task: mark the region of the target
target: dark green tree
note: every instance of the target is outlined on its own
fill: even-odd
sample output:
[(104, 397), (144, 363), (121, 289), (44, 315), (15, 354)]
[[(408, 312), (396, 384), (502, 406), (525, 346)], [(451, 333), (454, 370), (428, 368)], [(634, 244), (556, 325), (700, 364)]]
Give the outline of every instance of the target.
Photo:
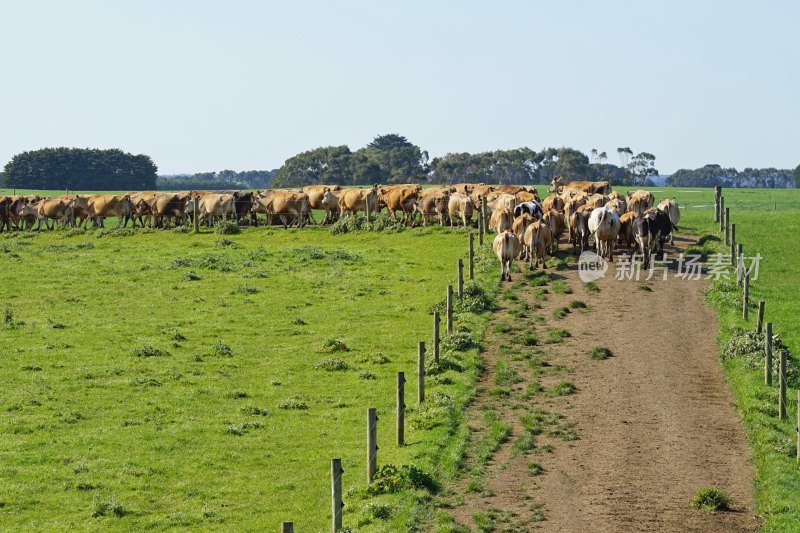
[(155, 188), (157, 168), (149, 156), (128, 154), (117, 149), (106, 150), (69, 148), (47, 148), (16, 154), (5, 167), (7, 186), (15, 188), (44, 189), (98, 190), (150, 190)]
[(800, 188), (800, 165), (798, 165), (794, 170), (793, 174), (794, 176), (795, 182), (795, 186), (796, 188)]
[(352, 184), (351, 173), (351, 165), (352, 153), (347, 145), (322, 147), (301, 153), (288, 159), (277, 171), (272, 181), (272, 187), (301, 187), (306, 185), (331, 183), (336, 184)]

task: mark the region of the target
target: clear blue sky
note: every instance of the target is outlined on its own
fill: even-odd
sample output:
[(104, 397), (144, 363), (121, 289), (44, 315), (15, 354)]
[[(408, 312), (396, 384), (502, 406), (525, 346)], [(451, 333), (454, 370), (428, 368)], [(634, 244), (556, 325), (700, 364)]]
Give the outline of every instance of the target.
[(0, 82), (0, 167), (16, 152), (48, 146), (111, 147), (151, 155), (162, 173), (276, 168), (295, 153), (319, 146), (345, 144), (356, 150), (380, 133), (399, 132), (434, 156), (456, 151), (472, 152), (519, 147), (571, 146), (587, 152), (594, 146), (617, 162), (616, 146), (655, 153), (661, 173), (712, 162), (726, 166), (795, 168), (800, 162), (800, 1), (552, 1), (545, 2), (381, 1), (79, 1), (7, 1), (0, 7), (3, 78)]

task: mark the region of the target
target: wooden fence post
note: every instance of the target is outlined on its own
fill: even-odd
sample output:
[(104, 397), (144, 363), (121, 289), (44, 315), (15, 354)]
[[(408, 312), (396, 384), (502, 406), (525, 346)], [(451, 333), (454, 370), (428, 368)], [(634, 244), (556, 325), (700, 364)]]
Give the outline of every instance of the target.
[(482, 196), (481, 201), (481, 207), (480, 209), (481, 217), (483, 221), (483, 228), (482, 230), (484, 234), (487, 233), (487, 229), (486, 210), (486, 198)]
[(715, 186), (714, 201), (715, 213), (715, 217), (714, 222), (717, 223), (720, 221), (720, 206), (721, 186)]
[(463, 273), (464, 267), (463, 263), (463, 259), (459, 258), (458, 261), (458, 296), (459, 300), (463, 300), (464, 278)]
[(435, 365), (438, 365), (439, 361), (440, 349), (440, 331), (439, 333), (440, 319), (439, 312), (435, 310), (434, 315), (434, 337), (433, 341), (434, 345), (434, 354), (433, 356)]
[(425, 392), (425, 365), (424, 361), (425, 357), (425, 342), (420, 341), (418, 345), (417, 374), (417, 388), (418, 404), (422, 404), (424, 402)]
[(293, 526), (293, 522), (288, 521), (284, 521), (282, 522), (281, 523), (281, 533), (294, 533)]
[(724, 244), (727, 246), (730, 242), (730, 211), (727, 206), (725, 209), (725, 227)]
[(800, 464), (800, 389), (798, 389), (797, 394), (797, 423), (796, 427), (797, 443), (796, 459)]
[(367, 417), (367, 474), (368, 484), (371, 483), (377, 468), (377, 452), (378, 448), (377, 443), (377, 424), (378, 418), (375, 408), (368, 408)]
[(401, 447), (404, 443), (404, 413), (405, 409), (404, 396), (404, 389), (405, 379), (404, 372), (397, 372), (397, 386), (396, 409), (397, 414), (396, 421), (396, 429), (397, 445)]
[(743, 279), (745, 272), (743, 254), (743, 246), (741, 243), (737, 245), (737, 250), (736, 254), (737, 260), (736, 266), (737, 280), (737, 285), (742, 286)]
[(196, 196), (193, 200), (193, 215), (194, 229), (195, 233), (199, 233), (199, 200)]
[(341, 465), (341, 459), (336, 458), (331, 460), (331, 484), (332, 506), (332, 533), (338, 533), (342, 528), (342, 512), (343, 508), (342, 495), (342, 483), (341, 479), (343, 472)]
[(453, 296), (453, 289), (452, 285), (447, 285), (446, 306), (446, 325), (447, 333), (450, 334), (453, 332), (453, 304), (452, 300)]
[(481, 210), (479, 208), (478, 215), (478, 228), (479, 242), (479, 246), (483, 246), (484, 236), (484, 221)]
[(744, 277), (743, 298), (743, 319), (748, 321), (749, 315), (749, 292), (750, 288), (749, 277), (749, 273), (746, 273)]
[(765, 385), (772, 385), (772, 323), (767, 321), (765, 331)]
[(470, 230), (469, 237), (468, 257), (469, 261), (469, 279), (472, 280), (474, 279), (474, 235)]
[(787, 387), (786, 376), (786, 350), (780, 350), (779, 355), (779, 419), (784, 419), (787, 417), (786, 402)]
[(730, 241), (731, 259), (731, 265), (735, 267), (737, 263), (736, 250), (735, 228), (735, 224), (731, 224), (731, 237)]
[(765, 302), (763, 299), (759, 301), (758, 308), (757, 320), (756, 331), (758, 335), (761, 335), (763, 328), (763, 322), (765, 307)]
[(725, 225), (725, 219), (724, 196), (720, 196), (720, 208), (719, 206), (720, 213), (720, 232), (724, 231)]

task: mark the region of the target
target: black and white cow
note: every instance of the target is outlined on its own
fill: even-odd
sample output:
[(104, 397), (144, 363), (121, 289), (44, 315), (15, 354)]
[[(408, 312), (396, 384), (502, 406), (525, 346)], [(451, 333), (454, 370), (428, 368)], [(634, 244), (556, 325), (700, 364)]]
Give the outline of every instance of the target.
[(673, 226), (667, 214), (657, 209), (648, 209), (643, 216), (637, 217), (633, 223), (633, 232), (635, 240), (639, 246), (639, 250), (643, 257), (643, 267), (647, 270), (650, 266), (650, 257), (658, 245), (658, 254), (663, 258), (663, 246), (666, 240), (667, 236), (671, 234)]
[(533, 200), (531, 201), (523, 202), (517, 205), (514, 209), (514, 216), (515, 218), (523, 214), (528, 214), (532, 216), (536, 220), (541, 220), (543, 213), (542, 207), (538, 201)]

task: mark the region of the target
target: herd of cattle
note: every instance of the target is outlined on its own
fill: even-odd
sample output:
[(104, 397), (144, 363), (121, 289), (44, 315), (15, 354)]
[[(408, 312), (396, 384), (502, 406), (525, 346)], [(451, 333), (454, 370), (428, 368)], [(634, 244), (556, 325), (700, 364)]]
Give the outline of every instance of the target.
[(592, 236), (599, 255), (612, 261), (615, 243), (624, 244), (629, 252), (634, 245), (644, 257), (645, 265), (657, 244), (660, 249), (679, 221), (680, 212), (674, 200), (663, 200), (655, 209), (653, 193), (633, 190), (625, 195), (612, 191), (609, 182), (564, 181), (555, 177), (548, 188), (549, 195), (541, 201), (537, 189), (513, 185), (498, 186), (464, 183), (423, 188), (418, 184), (374, 186), (367, 188), (343, 188), (337, 185), (314, 185), (292, 190), (234, 191), (134, 192), (125, 194), (65, 195), (55, 198), (35, 196), (0, 196), (0, 230), (51, 228), (50, 221), (73, 227), (89, 226), (104, 227), (104, 218), (116, 217), (118, 226), (137, 225), (163, 228), (191, 223), (196, 211), (200, 223), (210, 225), (220, 218), (258, 226), (258, 214), (264, 215), (268, 224), (303, 227), (307, 223), (316, 224), (312, 211), (324, 211), (322, 225), (356, 212), (372, 213), (386, 210), (393, 219), (407, 225), (428, 224), (470, 225), (481, 216), (486, 227), (498, 233), (495, 249), (506, 267), (510, 257), (520, 256), (535, 265), (544, 264), (545, 255), (554, 251), (564, 231), (576, 254), (586, 249)]

